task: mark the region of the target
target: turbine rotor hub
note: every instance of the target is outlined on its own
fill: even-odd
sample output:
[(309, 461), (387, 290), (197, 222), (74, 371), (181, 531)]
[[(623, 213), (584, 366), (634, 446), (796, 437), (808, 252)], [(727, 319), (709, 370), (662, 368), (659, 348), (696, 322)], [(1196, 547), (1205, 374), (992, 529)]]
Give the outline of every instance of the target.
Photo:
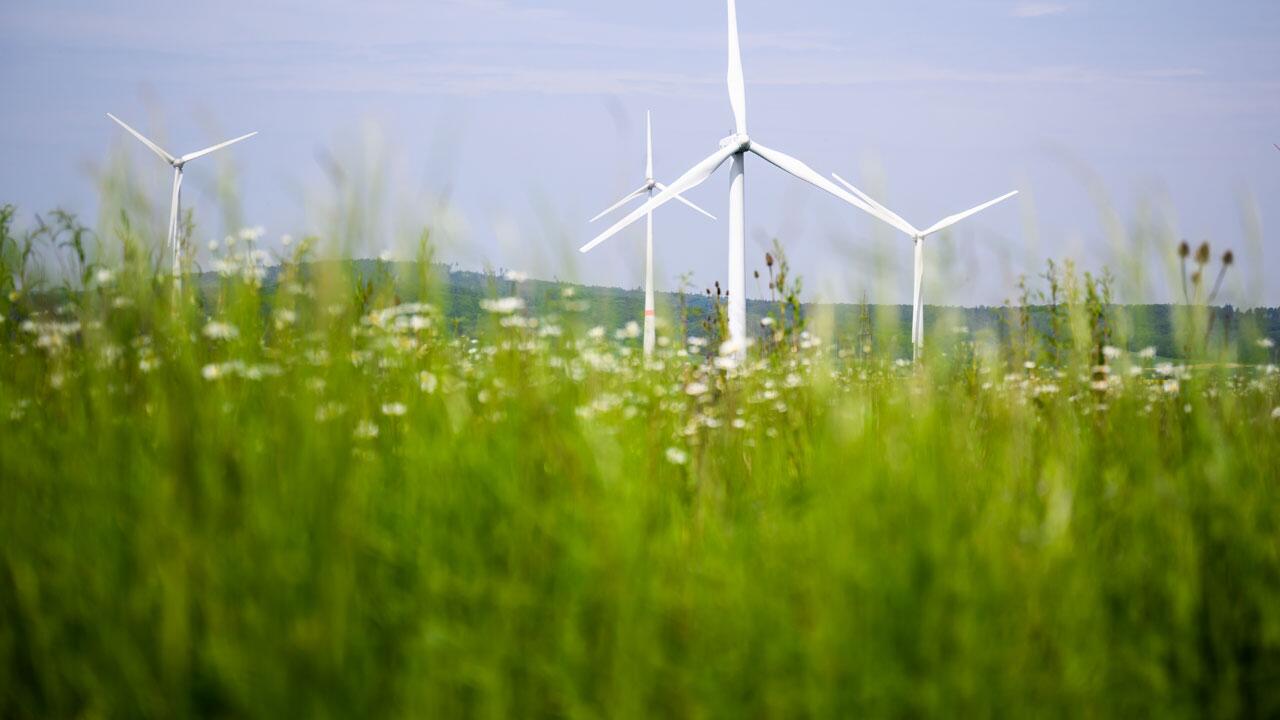
[(737, 152), (745, 152), (749, 150), (751, 146), (751, 142), (749, 136), (744, 133), (742, 134), (736, 133), (723, 139), (720, 143), (720, 148), (736, 148)]

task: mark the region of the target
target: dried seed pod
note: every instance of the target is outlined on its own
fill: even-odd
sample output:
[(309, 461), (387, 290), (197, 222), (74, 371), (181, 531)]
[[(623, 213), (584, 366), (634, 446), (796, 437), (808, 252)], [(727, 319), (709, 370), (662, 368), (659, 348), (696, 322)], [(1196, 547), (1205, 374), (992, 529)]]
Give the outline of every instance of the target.
[(1211, 249), (1209, 243), (1206, 241), (1201, 244), (1197, 250), (1195, 258), (1197, 263), (1203, 265), (1209, 263), (1211, 258)]

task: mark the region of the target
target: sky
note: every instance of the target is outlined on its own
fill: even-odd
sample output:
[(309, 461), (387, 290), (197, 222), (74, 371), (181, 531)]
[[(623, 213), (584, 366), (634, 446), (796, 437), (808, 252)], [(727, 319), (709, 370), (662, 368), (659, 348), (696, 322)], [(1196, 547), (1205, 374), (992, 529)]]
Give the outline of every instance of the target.
[[(263, 226), (269, 247), (284, 234), (325, 233), (338, 175), (375, 209), (354, 255), (412, 257), (408, 238), (431, 226), (440, 259), (467, 269), (513, 269), (541, 278), (638, 288), (643, 278), (643, 228), (639, 225), (585, 256), (575, 250), (606, 225), (586, 222), (644, 180), (644, 112), (653, 111), (657, 179), (668, 182), (717, 148), (733, 126), (725, 88), (726, 32), (723, 0), (653, 0), (641, 4), (588, 0), (402, 0), (176, 3), (151, 0), (9, 0), (0, 6), (0, 81), (11, 96), (0, 116), (0, 202), (15, 203), (26, 217), (58, 206), (98, 218), (98, 181), (113, 153), (123, 153), (155, 208), (153, 226), (165, 223), (169, 170), (104, 116), (113, 112), (179, 155), (255, 129), (258, 137), (188, 166), (183, 202), (194, 209), (199, 240), (219, 238), (230, 230), (216, 197), (219, 178), (235, 178), (245, 224)], [(1182, 293), (1168, 273), (1178, 238), (1234, 250), (1237, 259), (1221, 299), (1240, 305), (1280, 305), (1280, 247), (1271, 242), (1268, 221), (1280, 211), (1280, 5), (1272, 0), (865, 1), (861, 0), (738, 0), (751, 137), (827, 173), (838, 172), (919, 227), (1017, 188), (1022, 194), (927, 243), (926, 300), (929, 304), (992, 305), (1014, 296), (1019, 275), (1036, 276), (1050, 257), (1116, 273), (1123, 302), (1166, 302)], [(763, 269), (763, 252), (779, 239), (811, 300), (908, 302), (911, 285), (910, 240), (870, 217), (756, 159), (748, 159), (748, 267)], [(724, 170), (687, 196), (720, 218), (715, 223), (673, 203), (655, 218), (659, 290), (673, 290), (686, 271), (697, 288), (725, 278), (727, 174)]]

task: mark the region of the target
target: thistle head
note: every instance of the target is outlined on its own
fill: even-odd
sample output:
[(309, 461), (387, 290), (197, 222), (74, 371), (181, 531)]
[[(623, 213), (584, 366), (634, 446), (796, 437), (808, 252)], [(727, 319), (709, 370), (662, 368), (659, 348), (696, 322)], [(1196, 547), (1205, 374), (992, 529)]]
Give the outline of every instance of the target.
[(1231, 266), (1234, 262), (1234, 255), (1232, 251), (1228, 250), (1223, 254), (1222, 258), (1222, 262), (1225, 268)]
[(1183, 240), (1180, 244), (1178, 248), (1178, 254), (1180, 258), (1185, 259), (1190, 255), (1190, 247), (1187, 241)]
[(1201, 244), (1196, 251), (1195, 260), (1198, 264), (1204, 265), (1209, 263), (1211, 258), (1211, 249), (1209, 243), (1206, 241)]
[(766, 263), (767, 267), (772, 268), (774, 264), (774, 258), (771, 253), (766, 252)]

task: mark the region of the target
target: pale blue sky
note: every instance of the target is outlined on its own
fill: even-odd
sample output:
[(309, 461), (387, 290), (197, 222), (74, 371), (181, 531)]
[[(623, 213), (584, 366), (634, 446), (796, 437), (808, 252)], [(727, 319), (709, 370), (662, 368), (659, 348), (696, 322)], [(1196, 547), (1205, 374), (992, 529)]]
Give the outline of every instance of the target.
[[(159, 208), (166, 203), (168, 171), (104, 117), (109, 110), (182, 153), (252, 129), (262, 134), (232, 150), (248, 220), (276, 236), (318, 228), (314, 204), (328, 184), (317, 157), (323, 147), (354, 168), (356, 158), (388, 166), (388, 228), (429, 221), (443, 229), (445, 260), (632, 287), (641, 281), (640, 229), (582, 258), (574, 250), (594, 234), (585, 221), (639, 183), (643, 172), (643, 112), (654, 110), (658, 176), (668, 181), (714, 149), (731, 124), (725, 89), (724, 5), (720, 0), (656, 0), (646, 3), (493, 0), (218, 2), (11, 0), (0, 6), (0, 79), (10, 96), (0, 120), (0, 198), (30, 212), (62, 205), (92, 215), (96, 206), (89, 166), (102, 163), (111, 147), (127, 147)], [(840, 171), (918, 226), (1016, 188), (1025, 196), (987, 212), (930, 245), (929, 303), (995, 303), (1008, 296), (1018, 274), (1038, 272), (1045, 257), (1073, 257), (1089, 268), (1124, 265), (1109, 231), (1117, 220), (1128, 231), (1159, 215), (1172, 237), (1207, 238), (1245, 259), (1226, 299), (1280, 305), (1280, 250), (1265, 240), (1280, 187), (1280, 5), (1271, 0), (938, 1), (739, 0), (752, 136), (825, 172)], [(781, 237), (810, 290), (831, 298), (908, 302), (910, 249), (907, 239), (757, 160), (748, 166), (750, 258), (774, 235)], [(723, 220), (715, 224), (674, 205), (658, 215), (660, 283), (690, 269), (701, 286), (724, 276), (726, 179), (719, 175), (689, 195)], [(191, 165), (186, 195), (205, 239), (226, 232), (209, 200), (218, 162)], [(1170, 300), (1163, 282), (1124, 300)], [(390, 228), (361, 252), (371, 256), (396, 243)], [(1250, 242), (1246, 229), (1255, 214), (1262, 228), (1262, 246)], [(1108, 198), (1117, 215), (1099, 212), (1099, 196)], [(368, 152), (370, 134), (381, 138), (381, 151)]]

